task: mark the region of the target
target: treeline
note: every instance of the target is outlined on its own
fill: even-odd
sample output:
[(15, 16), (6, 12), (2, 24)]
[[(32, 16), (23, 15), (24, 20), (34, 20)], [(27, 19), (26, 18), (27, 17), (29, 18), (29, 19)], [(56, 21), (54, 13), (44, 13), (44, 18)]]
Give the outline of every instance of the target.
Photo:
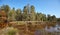
[[(33, 5), (29, 6), (29, 5), (24, 6), (23, 10), (19, 9), (12, 8), (12, 9), (7, 5), (2, 5), (1, 7), (0, 5), (0, 10), (4, 10), (6, 13), (9, 21), (57, 21), (57, 20), (56, 16), (54, 15), (52, 15), (52, 16), (48, 14), (49, 15), (46, 15), (42, 13), (36, 13), (35, 7)], [(60, 20), (60, 19), (58, 19), (59, 22)]]

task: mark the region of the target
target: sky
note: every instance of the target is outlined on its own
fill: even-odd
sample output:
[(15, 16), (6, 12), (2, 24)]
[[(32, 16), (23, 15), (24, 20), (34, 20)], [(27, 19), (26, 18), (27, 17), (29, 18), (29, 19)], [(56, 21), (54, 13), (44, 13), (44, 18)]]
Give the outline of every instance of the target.
[(39, 12), (40, 14), (40, 12), (45, 14), (48, 15), (46, 14), (54, 15), (58, 18), (60, 18), (60, 0), (0, 0), (0, 6), (5, 5), (9, 5), (12, 9), (14, 6), (16, 10), (17, 9), (19, 8), (23, 10), (23, 7), (28, 4), (30, 5), (34, 5), (35, 7), (36, 12)]

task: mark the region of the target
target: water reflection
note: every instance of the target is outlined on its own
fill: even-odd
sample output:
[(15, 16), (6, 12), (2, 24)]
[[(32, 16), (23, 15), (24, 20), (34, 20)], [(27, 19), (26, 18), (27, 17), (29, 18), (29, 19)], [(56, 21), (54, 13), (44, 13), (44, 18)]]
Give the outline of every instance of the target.
[(50, 26), (49, 29), (47, 25), (45, 28), (45, 30), (49, 32), (60, 32), (60, 25), (56, 24), (55, 27)]

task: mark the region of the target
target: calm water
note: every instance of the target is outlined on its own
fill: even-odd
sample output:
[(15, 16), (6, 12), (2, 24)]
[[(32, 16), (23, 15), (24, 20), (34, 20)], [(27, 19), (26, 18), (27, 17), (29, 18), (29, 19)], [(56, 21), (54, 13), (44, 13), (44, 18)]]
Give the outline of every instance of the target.
[(47, 28), (47, 25), (45, 28), (46, 31), (51, 32), (60, 32), (60, 25), (56, 24), (56, 26), (54, 27)]

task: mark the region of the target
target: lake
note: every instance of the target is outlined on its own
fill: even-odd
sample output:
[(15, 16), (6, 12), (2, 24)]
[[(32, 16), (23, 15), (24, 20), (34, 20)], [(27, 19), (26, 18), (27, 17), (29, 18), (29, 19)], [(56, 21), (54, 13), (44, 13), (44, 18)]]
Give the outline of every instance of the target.
[(45, 27), (45, 30), (49, 32), (60, 32), (60, 25), (56, 24), (55, 28), (54, 26), (53, 28), (52, 26), (48, 28), (48, 26)]

